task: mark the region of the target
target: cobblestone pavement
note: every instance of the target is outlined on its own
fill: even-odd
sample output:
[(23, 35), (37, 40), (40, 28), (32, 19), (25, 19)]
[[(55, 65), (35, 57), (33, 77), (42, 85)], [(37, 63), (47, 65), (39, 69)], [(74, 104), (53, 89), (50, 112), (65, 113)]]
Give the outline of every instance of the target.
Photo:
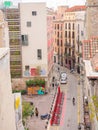
[(38, 117), (34, 116), (28, 118), (27, 127), (28, 125), (29, 130), (45, 130), (46, 122), (48, 120), (42, 120), (40, 119), (40, 115), (42, 115), (50, 112), (51, 104), (52, 106), (53, 97), (55, 93), (55, 90), (53, 89), (50, 91), (51, 92), (45, 95), (39, 95), (27, 96), (29, 95), (22, 96), (22, 100), (25, 101), (29, 102), (33, 102), (35, 107), (37, 107), (39, 112), (39, 116)]

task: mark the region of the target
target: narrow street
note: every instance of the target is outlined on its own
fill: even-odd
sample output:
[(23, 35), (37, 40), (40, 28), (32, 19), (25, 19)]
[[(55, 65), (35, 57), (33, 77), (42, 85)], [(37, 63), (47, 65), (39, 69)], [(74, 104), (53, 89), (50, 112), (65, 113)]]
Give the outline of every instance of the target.
[[(66, 85), (61, 85), (61, 90), (63, 87), (63, 92), (65, 87), (66, 102), (66, 106), (64, 106), (65, 108), (65, 114), (63, 114), (64, 116), (64, 121), (63, 121), (64, 123), (60, 126), (60, 130), (66, 130), (64, 129), (69, 130), (77, 130), (78, 126), (77, 116), (78, 114), (78, 110), (77, 105), (78, 107), (77, 103), (78, 105), (77, 100), (77, 80), (73, 75), (69, 74), (68, 75), (68, 84)], [(76, 98), (75, 105), (73, 105), (72, 99), (74, 96), (75, 100)], [(67, 86), (67, 90), (66, 88)]]
[[(79, 79), (79, 75), (75, 72), (73, 74), (69, 72), (71, 71), (67, 69), (62, 67), (61, 69), (60, 67), (60, 71), (63, 71), (67, 73), (67, 84), (60, 84), (61, 92), (62, 90), (65, 94), (65, 97), (62, 110), (62, 114), (60, 124), (58, 127), (54, 126), (54, 129), (57, 130), (78, 130), (79, 123), (83, 123), (83, 101), (82, 92), (82, 88), (81, 84), (78, 84)], [(75, 104), (74, 106), (72, 100), (73, 96), (75, 99)], [(84, 130), (84, 128), (82, 124), (81, 126), (81, 130)], [(48, 129), (51, 130), (53, 129)]]

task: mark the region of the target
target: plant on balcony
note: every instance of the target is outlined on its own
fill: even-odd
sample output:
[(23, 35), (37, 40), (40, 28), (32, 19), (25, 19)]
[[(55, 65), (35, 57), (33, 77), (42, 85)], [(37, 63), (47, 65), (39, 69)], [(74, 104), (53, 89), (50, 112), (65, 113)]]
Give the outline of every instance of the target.
[(26, 81), (26, 85), (27, 87), (40, 86), (45, 86), (45, 80), (43, 79), (32, 79), (34, 80), (30, 80)]

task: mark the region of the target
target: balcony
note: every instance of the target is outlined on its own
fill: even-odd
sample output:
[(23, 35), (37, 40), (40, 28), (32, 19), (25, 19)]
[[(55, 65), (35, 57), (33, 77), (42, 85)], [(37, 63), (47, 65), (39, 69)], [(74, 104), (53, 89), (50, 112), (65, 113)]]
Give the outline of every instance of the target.
[(67, 47), (71, 47), (71, 44), (69, 43), (65, 43), (66, 48)]
[(82, 46), (82, 42), (78, 40), (77, 39), (77, 44)]
[(68, 57), (71, 56), (69, 53), (65, 53), (64, 56)]
[(74, 49), (75, 47), (75, 45), (71, 45), (71, 48)]
[(80, 57), (82, 57), (82, 53), (81, 53), (77, 51), (76, 50), (76, 55)]

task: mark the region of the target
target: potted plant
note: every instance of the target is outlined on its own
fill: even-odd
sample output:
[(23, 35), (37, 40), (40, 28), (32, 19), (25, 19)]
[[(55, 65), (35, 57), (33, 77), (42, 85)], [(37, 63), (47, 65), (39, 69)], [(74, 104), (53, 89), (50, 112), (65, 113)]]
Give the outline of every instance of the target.
[(32, 87), (34, 85), (34, 81), (33, 80), (30, 80), (26, 81), (26, 86), (28, 87)]
[(41, 86), (42, 87), (45, 88), (45, 80), (43, 79), (32, 79), (34, 80), (30, 80), (26, 81), (26, 83), (28, 94), (33, 94), (39, 90)]
[(45, 80), (43, 79), (40, 80), (40, 85), (43, 87), (45, 87)]

